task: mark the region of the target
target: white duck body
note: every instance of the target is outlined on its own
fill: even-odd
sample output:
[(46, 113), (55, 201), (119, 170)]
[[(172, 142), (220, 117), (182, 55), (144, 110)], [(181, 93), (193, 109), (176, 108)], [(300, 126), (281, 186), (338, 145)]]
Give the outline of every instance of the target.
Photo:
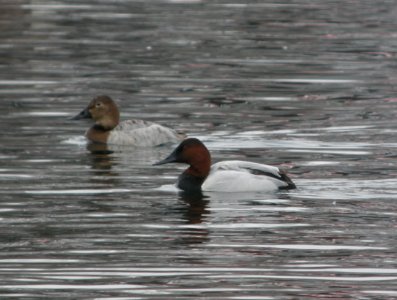
[(148, 121), (140, 120), (127, 120), (119, 123), (114, 129), (110, 131), (107, 142), (110, 144), (121, 145), (129, 145), (139, 147), (150, 147), (168, 143), (181, 141), (184, 137), (184, 134), (179, 134), (175, 131), (169, 128), (163, 126), (159, 124)]
[(257, 163), (235, 160), (237, 161), (224, 161), (216, 163), (211, 166), (210, 173), (201, 186), (202, 191), (223, 192), (267, 192), (276, 191), (280, 189), (287, 188), (289, 185), (285, 178), (285, 174), (276, 167)]

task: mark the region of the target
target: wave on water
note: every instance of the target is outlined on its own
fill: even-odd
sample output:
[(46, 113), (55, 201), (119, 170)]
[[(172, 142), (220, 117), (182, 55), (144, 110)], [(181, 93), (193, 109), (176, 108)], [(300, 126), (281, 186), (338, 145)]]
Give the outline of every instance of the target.
[(63, 144), (68, 144), (81, 146), (85, 146), (87, 145), (87, 141), (85, 137), (83, 136), (76, 136), (69, 138), (60, 142)]

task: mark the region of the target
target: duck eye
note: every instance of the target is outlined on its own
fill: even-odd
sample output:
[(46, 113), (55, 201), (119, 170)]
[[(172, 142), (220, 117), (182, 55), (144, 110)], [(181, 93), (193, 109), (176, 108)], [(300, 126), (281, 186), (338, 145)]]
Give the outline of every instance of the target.
[(95, 106), (98, 108), (101, 107), (101, 103), (99, 102), (97, 103), (96, 104)]

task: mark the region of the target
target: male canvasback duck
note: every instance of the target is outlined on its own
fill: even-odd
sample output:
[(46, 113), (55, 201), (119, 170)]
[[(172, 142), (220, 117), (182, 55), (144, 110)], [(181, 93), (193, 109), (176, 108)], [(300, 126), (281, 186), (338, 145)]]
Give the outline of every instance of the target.
[(182, 190), (189, 192), (211, 191), (218, 192), (269, 192), (281, 189), (293, 189), (297, 187), (288, 176), (277, 167), (257, 163), (242, 161), (225, 161), (216, 163), (211, 166), (211, 159), (209, 151), (201, 141), (195, 138), (188, 138), (181, 142), (179, 146), (166, 158), (153, 165), (160, 165), (173, 162), (182, 163), (186, 163), (190, 166), (178, 177), (177, 187)]
[(91, 118), (96, 122), (85, 134), (86, 138), (92, 142), (122, 145), (130, 145), (140, 147), (150, 147), (172, 142), (182, 141), (185, 136), (169, 128), (149, 121), (139, 120), (128, 120), (120, 122), (120, 114), (116, 104), (109, 96), (103, 95), (94, 98), (82, 112), (72, 118), (74, 120)]

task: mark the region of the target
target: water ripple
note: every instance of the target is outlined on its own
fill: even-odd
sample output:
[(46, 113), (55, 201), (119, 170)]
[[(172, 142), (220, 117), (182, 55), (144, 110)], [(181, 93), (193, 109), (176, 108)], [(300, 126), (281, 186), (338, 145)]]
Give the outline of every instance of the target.
[[(369, 1), (240, 1), (166, 0), (153, 1), (103, 0), (60, 1), (41, 0), (37, 1), (6, 1), (0, 5), (0, 77), (2, 145), (0, 152), (0, 295), (6, 299), (293, 299), (389, 299), (396, 298), (397, 265), (396, 260), (397, 173), (396, 154), (395, 40), (397, 24), (395, 2), (385, 0)], [(151, 164), (169, 154), (175, 145), (146, 149), (88, 144), (83, 134), (90, 123), (67, 121), (68, 117), (82, 109), (93, 96), (106, 93), (118, 100), (123, 118), (140, 118), (166, 125), (202, 139), (210, 150), (214, 161), (236, 159), (274, 164), (287, 169), (298, 189), (273, 193), (183, 195), (172, 185), (185, 166), (174, 164), (155, 169)]]
[[(363, 246), (338, 245), (305, 245), (301, 244), (301, 245), (297, 244), (289, 245), (266, 245), (260, 244), (262, 245), (251, 245), (248, 247), (257, 248), (267, 248), (282, 249), (299, 250), (322, 251), (350, 250), (358, 251), (361, 250), (387, 250), (387, 247)], [(213, 247), (242, 248), (246, 248), (248, 245), (230, 244), (210, 244), (209, 247)]]

